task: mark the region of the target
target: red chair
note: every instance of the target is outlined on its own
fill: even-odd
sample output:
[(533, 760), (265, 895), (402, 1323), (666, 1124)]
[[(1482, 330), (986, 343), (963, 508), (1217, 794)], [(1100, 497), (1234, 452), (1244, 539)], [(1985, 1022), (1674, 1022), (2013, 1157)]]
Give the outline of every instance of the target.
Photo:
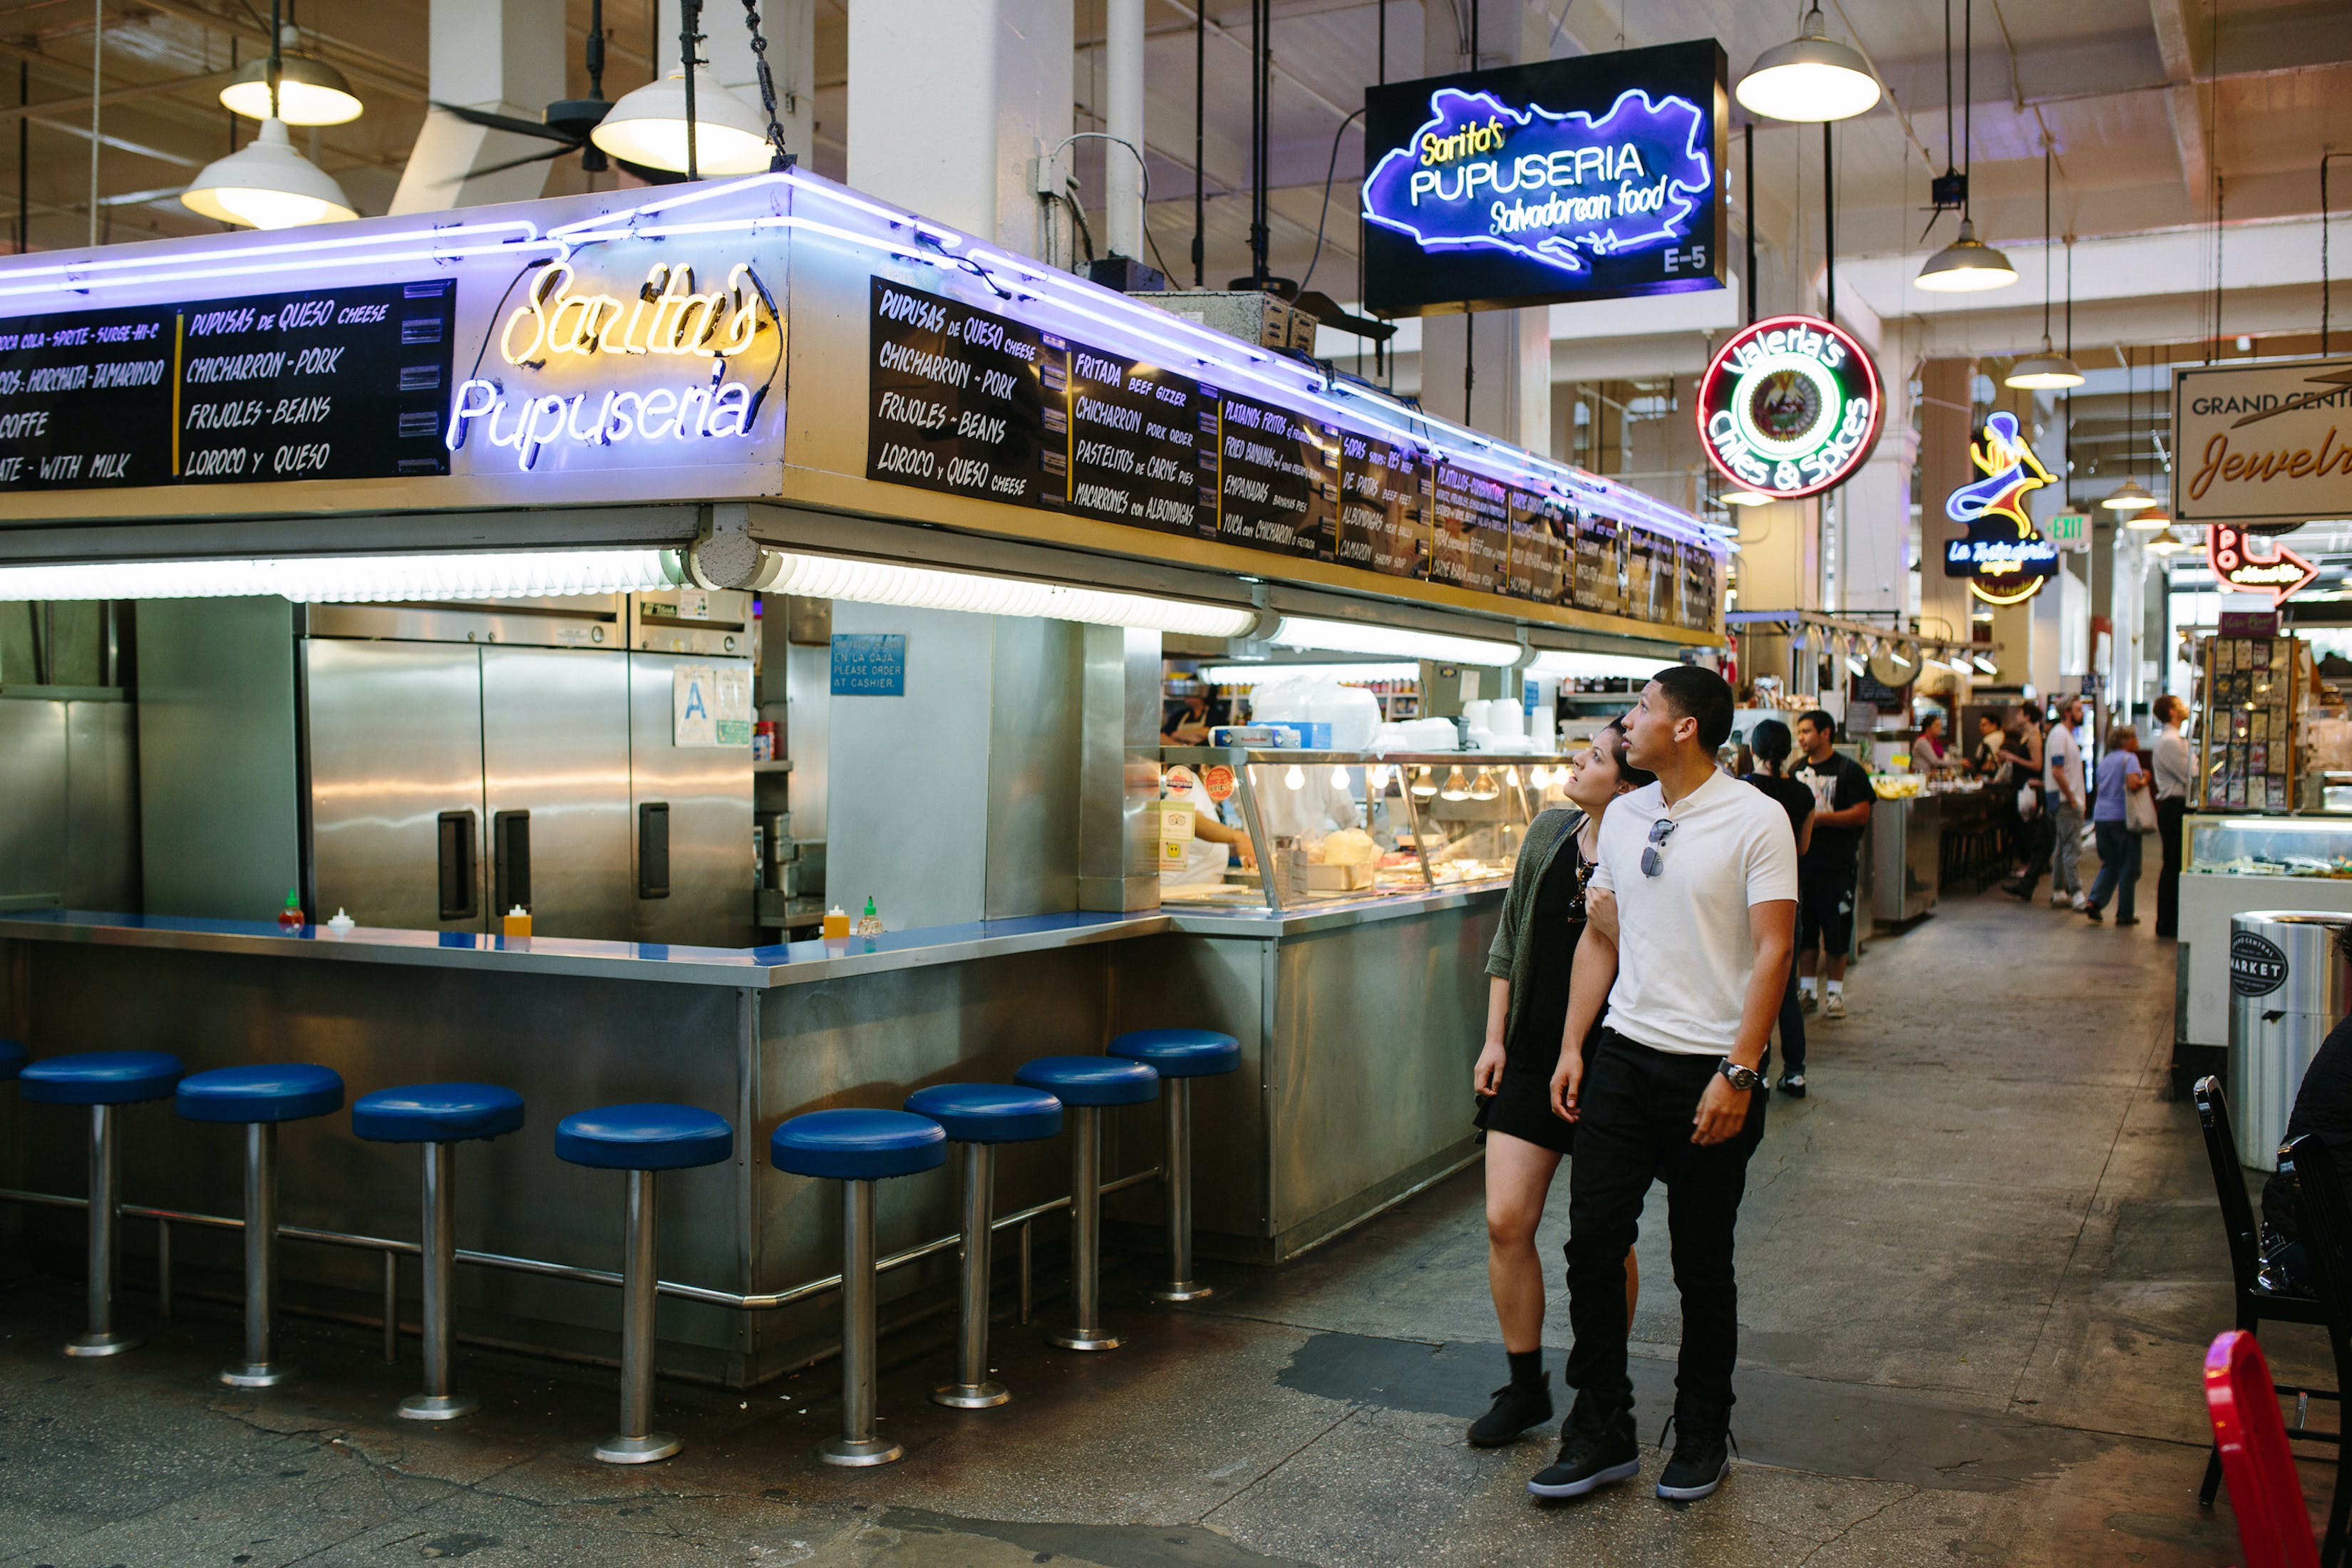
[(2247, 1568), (2319, 1568), (2319, 1554), (2273, 1382), (2254, 1335), (2232, 1330), (2215, 1338), (2205, 1359), (2204, 1378), (2209, 1414)]

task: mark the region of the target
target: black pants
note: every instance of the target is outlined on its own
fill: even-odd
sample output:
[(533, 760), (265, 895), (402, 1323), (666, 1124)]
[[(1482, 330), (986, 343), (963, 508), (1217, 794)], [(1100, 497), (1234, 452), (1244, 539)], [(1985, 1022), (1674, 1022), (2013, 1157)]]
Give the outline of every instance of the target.
[(2188, 801), (2185, 797), (2159, 798), (2156, 804), (2161, 859), (2157, 889), (2155, 934), (2160, 937), (2178, 937), (2179, 877), (2182, 868), (2184, 849), (2182, 839)]
[(1796, 963), (1791, 963), (1778, 1020), (1778, 1029), (1785, 1073), (1801, 1076), (1805, 1072), (1807, 1047), (1804, 1016), (1801, 1007)]
[(1566, 1247), (1573, 1341), (1565, 1377), (1604, 1418), (1633, 1408), (1633, 1397), (1627, 1366), (1624, 1259), (1637, 1237), (1640, 1212), (1651, 1184), (1663, 1178), (1668, 1185), (1671, 1255), (1683, 1317), (1677, 1406), (1729, 1409), (1738, 1336), (1734, 1227), (1748, 1161), (1763, 1132), (1766, 1094), (1752, 1090), (1746, 1125), (1733, 1139), (1708, 1148), (1692, 1143), (1693, 1117), (1721, 1058), (1659, 1052), (1603, 1029), (1591, 1054), (1581, 1092), (1577, 1151), (1571, 1167), (1570, 1238)]

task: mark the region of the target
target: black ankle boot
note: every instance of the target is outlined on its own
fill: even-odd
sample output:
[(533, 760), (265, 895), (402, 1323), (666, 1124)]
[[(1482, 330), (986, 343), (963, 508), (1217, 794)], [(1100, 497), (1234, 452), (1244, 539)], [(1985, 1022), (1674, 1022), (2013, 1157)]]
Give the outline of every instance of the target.
[(1468, 1443), (1475, 1447), (1493, 1447), (1509, 1444), (1528, 1429), (1551, 1419), (1554, 1408), (1549, 1389), (1549, 1372), (1543, 1372), (1532, 1384), (1514, 1381), (1495, 1391), (1493, 1407), (1469, 1427)]

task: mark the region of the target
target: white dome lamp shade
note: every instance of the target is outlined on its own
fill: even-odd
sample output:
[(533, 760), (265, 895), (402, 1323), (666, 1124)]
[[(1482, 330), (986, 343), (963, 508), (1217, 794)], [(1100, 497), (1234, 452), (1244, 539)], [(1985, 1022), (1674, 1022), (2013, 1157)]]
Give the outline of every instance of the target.
[[(326, 62), (296, 52), (280, 56), (278, 102), (275, 117), (290, 125), (329, 125), (347, 122), (360, 117), (364, 107), (341, 72)], [(219, 93), (219, 101), (236, 114), (257, 121), (272, 118), (268, 58), (263, 56), (244, 66)]]
[(2156, 498), (2135, 480), (2127, 479), (2120, 487), (2101, 500), (2100, 505), (2106, 510), (2130, 512), (2145, 510), (2157, 505)]
[(1808, 11), (1799, 38), (1764, 51), (1738, 84), (1734, 96), (1751, 113), (1782, 121), (1816, 122), (1843, 120), (1863, 114), (1878, 103), (1884, 92), (1864, 58), (1852, 47), (1828, 38), (1822, 11), (1817, 4)]
[[(675, 70), (666, 77), (633, 90), (615, 102), (590, 136), (595, 145), (612, 157), (636, 165), (679, 173), (688, 171), (688, 126), (684, 71)], [(770, 168), (771, 153), (766, 125), (758, 110), (719, 82), (707, 68), (698, 65), (694, 73), (694, 163), (697, 175), (730, 175), (761, 172)]]
[(1927, 261), (1915, 280), (1916, 288), (1937, 292), (1974, 292), (2007, 287), (2017, 282), (2018, 274), (2007, 257), (2000, 251), (1982, 243), (1976, 236), (1971, 220), (1963, 217), (1957, 239)]
[(2011, 388), (2035, 390), (2058, 390), (2079, 386), (2085, 382), (2085, 375), (2070, 357), (2053, 351), (2050, 339), (2045, 334), (2041, 353), (2020, 359), (2003, 380)]
[(2143, 510), (2128, 514), (2122, 519), (2123, 526), (2128, 530), (2147, 532), (2168, 531), (2174, 520), (2159, 502)]
[(262, 121), (255, 142), (205, 166), (180, 198), (184, 205), (203, 216), (242, 226), (272, 229), (356, 218), (358, 213), (337, 181), (294, 151), (284, 121), (274, 118)]

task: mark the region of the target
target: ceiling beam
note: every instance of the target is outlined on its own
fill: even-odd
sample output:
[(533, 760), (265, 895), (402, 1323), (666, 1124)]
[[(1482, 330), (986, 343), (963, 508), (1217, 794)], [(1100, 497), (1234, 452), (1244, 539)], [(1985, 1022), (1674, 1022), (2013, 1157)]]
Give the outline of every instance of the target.
[[(214, 89), (226, 83), (233, 73), (221, 70), (108, 90), (95, 100), (100, 108), (189, 90)], [(18, 119), (70, 113), (85, 113), (92, 108), (92, 99), (86, 94), (77, 98), (42, 100), (26, 105), (0, 107), (0, 124), (11, 123)], [(0, 54), (16, 52), (0, 46)]]
[(2198, 68), (2187, 0), (2150, 0), (2151, 22), (2168, 84), (2167, 103), (2186, 190), (2192, 202), (2202, 202), (2211, 185), (2210, 151), (2205, 137), (2200, 95), (2196, 81)]

